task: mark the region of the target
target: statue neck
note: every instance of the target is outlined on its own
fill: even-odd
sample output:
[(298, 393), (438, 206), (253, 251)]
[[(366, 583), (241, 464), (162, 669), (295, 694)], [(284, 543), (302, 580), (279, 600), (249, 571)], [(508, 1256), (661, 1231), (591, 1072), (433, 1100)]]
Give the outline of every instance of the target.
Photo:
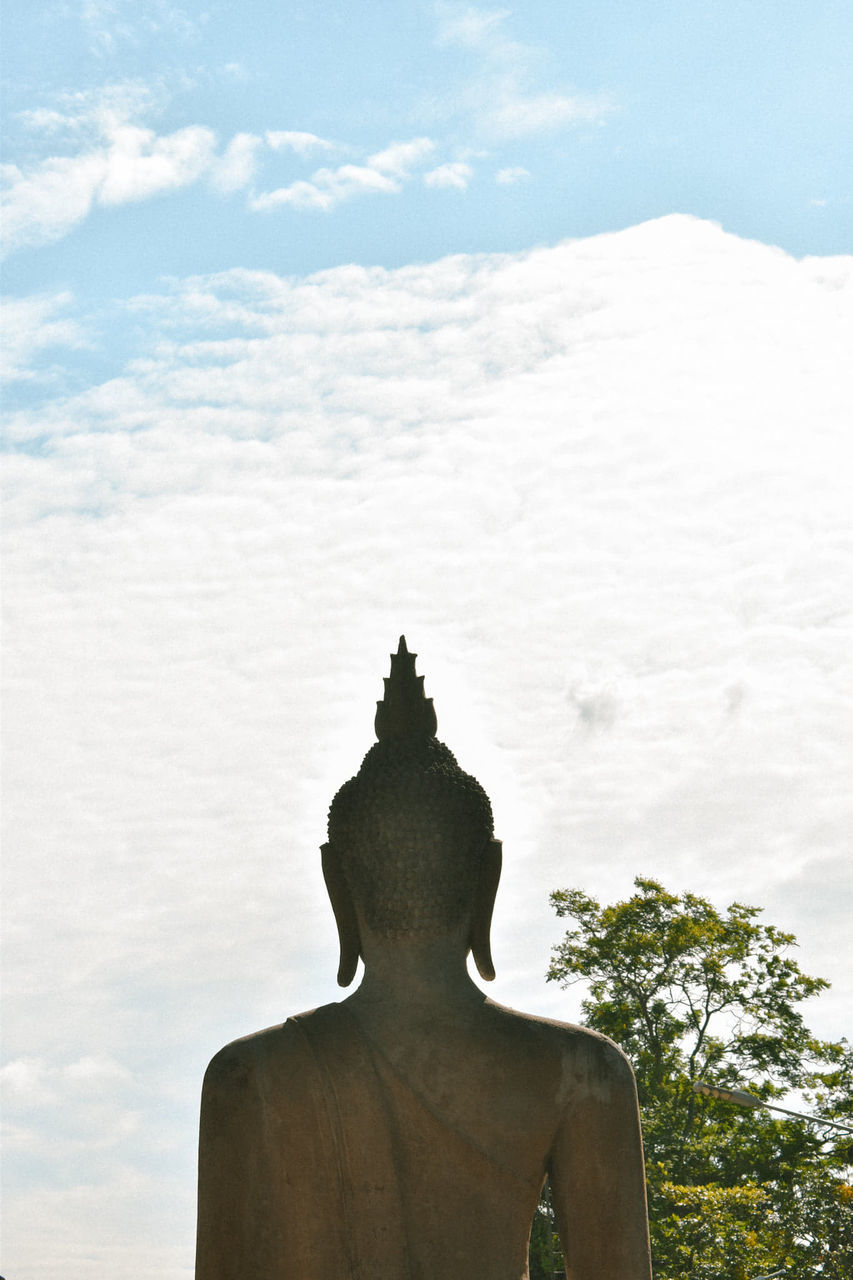
[(362, 952), (365, 966), (363, 979), (358, 989), (348, 1000), (355, 1010), (384, 1012), (405, 1018), (408, 1012), (418, 1017), (432, 1012), (459, 1009), (482, 1003), (486, 997), (469, 976), (466, 963), (470, 925), (466, 922), (456, 930), (440, 937), (419, 939), (387, 939), (362, 931)]

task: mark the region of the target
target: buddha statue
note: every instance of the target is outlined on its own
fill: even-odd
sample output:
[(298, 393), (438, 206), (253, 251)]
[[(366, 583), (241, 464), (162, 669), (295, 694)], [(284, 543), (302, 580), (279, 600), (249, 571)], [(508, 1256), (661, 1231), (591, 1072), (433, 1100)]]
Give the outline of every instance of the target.
[(528, 1235), (547, 1176), (568, 1275), (573, 1280), (651, 1280), (643, 1160), (634, 1077), (626, 1058), (613, 1043), (593, 1031), (511, 1011), (488, 999), (466, 970), (469, 952), (485, 982), (494, 978), (489, 928), (501, 869), (501, 844), (494, 838), (491, 807), (485, 792), (436, 737), (436, 714), (402, 637), (376, 716), (377, 741), (332, 803), (321, 865), (340, 936), (339, 985), (350, 986), (361, 957), (364, 977), (353, 995), (227, 1045), (214, 1057), (205, 1076), (201, 1112), (196, 1280), (524, 1280), (528, 1275)]

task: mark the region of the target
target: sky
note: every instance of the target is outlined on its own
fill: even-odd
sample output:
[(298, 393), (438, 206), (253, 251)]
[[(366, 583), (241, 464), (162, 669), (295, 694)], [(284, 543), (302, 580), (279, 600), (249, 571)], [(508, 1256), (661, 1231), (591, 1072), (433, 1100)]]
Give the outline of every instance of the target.
[(374, 708), (401, 632), (416, 653), (443, 739), (490, 793), (506, 865), (494, 923), (495, 1000), (548, 1017), (577, 1019), (583, 992), (544, 982), (551, 948), (562, 935), (548, 893), (578, 886), (605, 902), (628, 896), (637, 874), (708, 896), (720, 909), (738, 898), (798, 937), (801, 967), (833, 982), (806, 1015), (821, 1036), (850, 1036), (853, 1006), (849, 771), (853, 750), (853, 530), (850, 513), (853, 311), (851, 8), (822, 0), (528, 3), (511, 10), (432, 3), (173, 5), (164, 0), (8, 0), (4, 22), (4, 1056), (3, 1274), (10, 1280), (190, 1280), (198, 1100), (205, 1063), (227, 1041), (338, 997), (336, 940), (318, 863), (329, 801), (371, 744)]

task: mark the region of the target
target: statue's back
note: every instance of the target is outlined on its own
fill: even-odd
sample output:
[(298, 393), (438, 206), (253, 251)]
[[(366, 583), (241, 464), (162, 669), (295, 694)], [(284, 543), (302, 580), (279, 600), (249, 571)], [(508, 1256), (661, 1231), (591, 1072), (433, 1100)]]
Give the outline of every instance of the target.
[(383, 1280), (520, 1280), (526, 1277), (529, 1230), (545, 1174), (571, 1141), (572, 1115), (606, 1085), (610, 1044), (586, 1031), (520, 1015), (486, 1001), (478, 1013), (432, 1029), (433, 1035), (376, 1038), (343, 1002), (319, 1009), (225, 1047), (210, 1065), (205, 1084), (203, 1142), (222, 1143), (223, 1161), (207, 1160), (208, 1181), (200, 1184), (200, 1240), (197, 1280), (337, 1280), (355, 1276)]

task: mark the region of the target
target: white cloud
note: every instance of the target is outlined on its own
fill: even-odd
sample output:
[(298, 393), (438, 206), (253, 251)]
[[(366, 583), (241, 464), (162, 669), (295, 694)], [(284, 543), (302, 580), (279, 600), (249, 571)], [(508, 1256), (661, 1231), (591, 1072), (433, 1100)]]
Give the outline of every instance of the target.
[(105, 57), (114, 55), (124, 46), (139, 46), (146, 37), (165, 35), (172, 44), (177, 39), (185, 42), (196, 36), (199, 30), (199, 22), (171, 0), (149, 0), (143, 8), (133, 0), (82, 0), (79, 9), (81, 23), (89, 38), (92, 50)]
[[(192, 1277), (194, 1197), (171, 1173), (139, 1171), (118, 1163), (99, 1179), (92, 1176), (63, 1187), (49, 1182), (4, 1198), (4, 1255), (15, 1260), (16, 1274), (39, 1280), (62, 1280), (70, 1273), (82, 1280), (98, 1280), (109, 1275), (110, 1280), (188, 1280)], [(156, 1221), (170, 1238), (167, 1244), (155, 1234), (150, 1235), (141, 1224)], [(80, 1151), (81, 1164), (86, 1152)]]
[(115, 205), (143, 199), (194, 183), (210, 168), (214, 158), (215, 136), (211, 130), (200, 126), (186, 127), (164, 137), (157, 137), (151, 130), (124, 124), (114, 131), (106, 158), (106, 172), (98, 190), (98, 202), (104, 205)]
[(508, 10), (493, 11), (447, 4), (438, 6), (438, 44), (457, 44), (470, 50), (478, 57), (473, 73), (458, 95), (458, 109), (473, 116), (475, 124), (482, 134), (496, 141), (516, 140), (527, 136), (559, 130), (579, 123), (602, 122), (616, 107), (610, 94), (579, 94), (569, 89), (543, 89), (538, 87), (545, 51), (508, 37), (505, 20), (511, 15)]
[(60, 238), (90, 214), (96, 194), (108, 171), (108, 162), (104, 152), (95, 152), (71, 158), (59, 157), (48, 159), (28, 173), (11, 164), (2, 166), (0, 173), (4, 187), (3, 213), (5, 253), (19, 247), (44, 243)]
[[(30, 244), (45, 244), (62, 237), (89, 215), (94, 206), (122, 205), (191, 185), (216, 166), (221, 174), (223, 162), (215, 159), (215, 134), (198, 124), (161, 136), (128, 120), (129, 116), (149, 100), (137, 84), (121, 84), (94, 96), (81, 96), (70, 113), (55, 113), (63, 129), (72, 136), (86, 138), (85, 147), (75, 155), (50, 156), (25, 170), (14, 164), (3, 165), (5, 252)], [(231, 174), (239, 159), (235, 151), (231, 154)]]
[(282, 206), (329, 211), (345, 201), (365, 194), (394, 194), (400, 191), (412, 168), (421, 163), (434, 150), (434, 143), (430, 139), (421, 137), (404, 142), (394, 142), (384, 149), (369, 156), (365, 165), (344, 164), (334, 169), (324, 168), (318, 170), (308, 179), (300, 179), (284, 187), (252, 197), (250, 207), (256, 211), (266, 211)]
[[(133, 82), (108, 88), (95, 95), (80, 95), (62, 112), (37, 113), (28, 123), (44, 132), (62, 132), (85, 146), (75, 154), (49, 157), (25, 170), (14, 164), (3, 165), (5, 252), (58, 240), (88, 216), (96, 206), (108, 207), (146, 199), (191, 185), (207, 175), (214, 190), (226, 195), (250, 186), (255, 175), (259, 150), (264, 141), (272, 151), (290, 150), (303, 159), (314, 150), (334, 150), (338, 145), (305, 131), (269, 131), (263, 136), (239, 132), (218, 155), (214, 132), (203, 126), (188, 126), (162, 136), (130, 119), (137, 111), (150, 109), (151, 99), (144, 87)], [(396, 142), (368, 156), (366, 163), (317, 169), (309, 178), (251, 196), (248, 207), (257, 211), (284, 206), (327, 211), (359, 195), (395, 193), (436, 148), (432, 139), (422, 137)]]
[(359, 195), (397, 193), (400, 189), (399, 183), (375, 169), (351, 164), (347, 164), (334, 169), (320, 169), (313, 174), (310, 180), (299, 180), (287, 186), (253, 197), (250, 201), (250, 207), (256, 211), (267, 211), (286, 204), (299, 209), (317, 209), (329, 211), (341, 203)]
[(425, 185), (432, 187), (448, 187), (466, 190), (473, 172), (470, 165), (465, 162), (458, 161), (446, 163), (426, 173), (423, 179)]
[(118, 120), (110, 113), (102, 124), (106, 139), (103, 144), (73, 156), (49, 157), (26, 172), (15, 165), (4, 165), (2, 175), (5, 187), (4, 216), (6, 250), (49, 242), (61, 237), (89, 215), (95, 205), (110, 206), (148, 198), (192, 184), (215, 165), (215, 134), (202, 126), (190, 126), (160, 137), (151, 130)]
[(120, 0), (82, 0), (79, 9), (81, 21), (88, 34), (94, 48), (106, 54), (114, 51), (117, 36), (126, 37), (131, 33), (126, 25), (117, 22)]
[(369, 156), (367, 163), (369, 167), (402, 178), (408, 176), (411, 169), (424, 161), (435, 149), (434, 141), (426, 137), (420, 137), (404, 142), (394, 142), (381, 151)]
[(267, 131), (264, 136), (268, 146), (274, 150), (291, 150), (302, 156), (307, 156), (312, 150), (335, 150), (337, 144), (322, 138), (310, 132), (292, 131)]
[(510, 15), (510, 10), (487, 10), (448, 4), (438, 4), (436, 8), (438, 23), (438, 41), (439, 45), (456, 44), (472, 48), (479, 48), (491, 44), (498, 36), (499, 28)]
[(76, 320), (65, 314), (74, 301), (71, 293), (64, 292), (59, 294), (19, 298), (7, 297), (0, 308), (0, 378), (4, 381), (30, 380), (35, 376), (32, 367), (33, 358), (37, 353), (50, 348), (80, 348), (90, 345), (85, 328)]
[(527, 180), (530, 176), (529, 170), (521, 166), (504, 167), (497, 171), (495, 178), (496, 183), (500, 185), (513, 185)]
[(250, 184), (255, 174), (258, 150), (263, 145), (263, 141), (259, 136), (248, 133), (239, 133), (232, 138), (222, 155), (214, 161), (211, 170), (211, 180), (217, 189), (226, 194), (241, 190)]
[(68, 1089), (94, 1091), (132, 1083), (132, 1072), (108, 1055), (90, 1055), (53, 1067), (43, 1059), (16, 1058), (0, 1066), (0, 1082), (7, 1093), (28, 1107), (58, 1106), (67, 1101)]
[(318, 866), (328, 800), (367, 749), (388, 652), (405, 630), (436, 704), (441, 735), (492, 794), (506, 866), (495, 922), (496, 1000), (562, 1018), (577, 1016), (573, 997), (543, 984), (549, 946), (561, 933), (546, 904), (549, 889), (576, 883), (606, 901), (625, 893), (638, 870), (714, 898), (773, 904), (768, 920), (800, 935), (802, 967), (835, 980), (834, 1002), (808, 1012), (822, 1034), (838, 1034), (850, 1019), (849, 903), (822, 886), (848, 864), (851, 638), (845, 584), (849, 577), (850, 259), (798, 261), (690, 218), (668, 218), (626, 231), (518, 254), (458, 256), (393, 271), (349, 265), (301, 279), (243, 270), (186, 280), (137, 304), (138, 357), (112, 380), (11, 418), (4, 515), (6, 1040), (19, 1095), (8, 1117), (36, 1175), (30, 1190), (8, 1186), (7, 1272), (54, 1280), (71, 1257), (83, 1279), (138, 1280), (141, 1264), (168, 1280), (190, 1273), (197, 1097), (205, 1061), (224, 1041), (336, 996), (334, 930)]
[(64, 92), (56, 96), (57, 107), (21, 111), (16, 118), (32, 132), (56, 136), (64, 135), (70, 142), (84, 140), (91, 146), (103, 141), (119, 126), (145, 116), (163, 107), (169, 99), (165, 87), (157, 81), (130, 78), (89, 89)]
[(242, 62), (238, 61), (230, 61), (224, 65), (223, 70), (224, 75), (230, 79), (239, 83), (247, 81), (251, 78), (250, 73)]
[(58, 1100), (56, 1093), (48, 1084), (48, 1068), (43, 1061), (25, 1058), (18, 1058), (4, 1064), (0, 1069), (0, 1082), (7, 1097), (31, 1107), (40, 1106), (55, 1105)]
[[(59, 108), (22, 112), (21, 119), (32, 131), (63, 139), (76, 150), (71, 154), (50, 156), (25, 168), (11, 163), (0, 167), (4, 190), (4, 251), (59, 240), (99, 206), (107, 207), (146, 199), (191, 185), (206, 176), (215, 190), (225, 195), (249, 187), (255, 175), (259, 150), (264, 142), (273, 151), (291, 150), (298, 156), (335, 149), (338, 145), (306, 131), (269, 131), (263, 136), (238, 132), (218, 155), (214, 131), (195, 124), (161, 136), (136, 121), (163, 101), (156, 85), (131, 80), (61, 97)], [(309, 189), (303, 184), (258, 198), (257, 208), (289, 203), (302, 207), (328, 208), (361, 190), (387, 191), (395, 189), (382, 174), (401, 175), (423, 154), (427, 139), (393, 145), (377, 155), (375, 166), (344, 166), (335, 171), (320, 170)]]
[(535, 94), (523, 94), (514, 82), (514, 77), (506, 77), (495, 102), (483, 110), (482, 119), (492, 133), (502, 139), (511, 140), (559, 129), (570, 124), (602, 122), (613, 109), (612, 101), (605, 95), (596, 96), (568, 95), (554, 92)]
[(79, 119), (75, 119), (62, 112), (52, 109), (38, 108), (19, 112), (18, 117), (24, 126), (33, 131), (50, 135), (65, 132), (70, 128), (75, 129), (79, 128)]
[(117, 1082), (128, 1083), (132, 1080), (132, 1075), (126, 1068), (109, 1056), (89, 1054), (65, 1066), (64, 1076), (73, 1084), (97, 1089), (113, 1085)]
[[(225, 195), (251, 185), (263, 139), (250, 133), (237, 133), (218, 155), (214, 131), (200, 125), (187, 126), (164, 136), (130, 121), (133, 115), (152, 108), (153, 97), (145, 86), (130, 82), (106, 88), (97, 94), (81, 94), (64, 103), (64, 110), (32, 114), (29, 124), (43, 132), (62, 133), (82, 147), (74, 154), (49, 157), (25, 169), (13, 164), (3, 165), (5, 253), (27, 245), (48, 243), (64, 236), (99, 206), (108, 207), (146, 199), (192, 185), (207, 175), (214, 189)], [(312, 197), (297, 193), (271, 201), (312, 204), (324, 208), (360, 188), (389, 189), (381, 175), (372, 178), (343, 167), (332, 181), (318, 175), (318, 193)], [(274, 150), (288, 147), (303, 155), (313, 147), (329, 148), (333, 145), (308, 134), (266, 134), (266, 141)]]

